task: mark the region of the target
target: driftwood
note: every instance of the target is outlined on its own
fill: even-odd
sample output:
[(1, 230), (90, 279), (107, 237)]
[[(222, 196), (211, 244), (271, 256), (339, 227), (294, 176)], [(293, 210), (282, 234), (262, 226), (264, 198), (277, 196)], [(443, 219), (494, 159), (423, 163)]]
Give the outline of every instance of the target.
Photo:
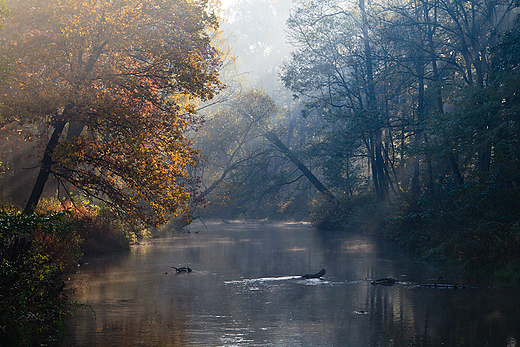
[(461, 285), (453, 284), (455, 285), (449, 284), (422, 284), (419, 286), (428, 288), (445, 289), (463, 289), (472, 288), (469, 286), (465, 285)]
[(194, 271), (191, 268), (187, 267), (179, 267), (181, 268), (171, 267), (175, 269), (177, 273), (188, 273)]
[(327, 270), (323, 269), (318, 272), (319, 273), (311, 274), (306, 274), (300, 277), (303, 279), (315, 279), (319, 278), (325, 274)]
[[(450, 284), (443, 284), (434, 283), (430, 284), (416, 284), (415, 286), (423, 287), (427, 288), (444, 289), (456, 289), (454, 290), (460, 289), (473, 288), (471, 287), (466, 285)], [(399, 282), (392, 278), (387, 277), (389, 278), (383, 278), (375, 280), (370, 282), (370, 284), (375, 285), (391, 286)], [(441, 278), (438, 279), (442, 279), (442, 276)]]
[(383, 278), (370, 282), (370, 284), (375, 285), (379, 285), (390, 286), (395, 284), (396, 282), (396, 280), (392, 278), (386, 277), (388, 278)]

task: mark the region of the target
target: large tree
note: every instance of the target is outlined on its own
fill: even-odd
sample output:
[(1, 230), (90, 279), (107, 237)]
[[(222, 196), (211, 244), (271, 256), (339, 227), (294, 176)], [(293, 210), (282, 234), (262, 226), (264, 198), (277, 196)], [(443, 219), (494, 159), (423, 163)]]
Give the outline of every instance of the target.
[(11, 0), (6, 3), (12, 12), (4, 24), (5, 43), (1, 53), (11, 61), (11, 79), (0, 87), (0, 119), (3, 124), (16, 121), (35, 124), (47, 130), (38, 177), (25, 209), (25, 213), (33, 213), (50, 174), (90, 196), (98, 197), (121, 208), (133, 216), (154, 224), (162, 223), (172, 214), (183, 213), (190, 194), (188, 169), (199, 157), (184, 133), (198, 122), (194, 114), (194, 100), (209, 100), (224, 87), (218, 79), (221, 55), (217, 47), (212, 44), (211, 35), (218, 26), (218, 19), (209, 9), (206, 0), (126, 0), (122, 1), (52, 0)]
[[(359, 165), (359, 158), (363, 157), (367, 159), (365, 172), (369, 172), (373, 187), (378, 197), (382, 200), (386, 199), (392, 186), (390, 175), (391, 164), (388, 153), (390, 142), (387, 131), (390, 121), (384, 108), (385, 84), (378, 84), (376, 76), (380, 75), (381, 67), (377, 58), (378, 54), (372, 42), (372, 33), (371, 22), (363, 0), (353, 4), (341, 0), (301, 2), (295, 9), (288, 21), (289, 36), (296, 49), (283, 69), (282, 78), (286, 86), (295, 92), (304, 101), (307, 114), (316, 114), (330, 126), (319, 142), (330, 141), (331, 146), (336, 146), (336, 143), (351, 144), (352, 148), (344, 148), (345, 155), (342, 159), (336, 156), (330, 158), (337, 161), (338, 170), (347, 172), (354, 162)], [(335, 152), (332, 147), (330, 153)]]
[(314, 139), (322, 154), (324, 173), (347, 189), (341, 189), (352, 193), (356, 185), (341, 181), (370, 180), (372, 189), (382, 201), (399, 192), (410, 190), (417, 195), (425, 186), (431, 190), (435, 177), (451, 177), (458, 186), (477, 171), (488, 173), (491, 166), (491, 154), (495, 140), (487, 136), (488, 130), (495, 128), (492, 118), (480, 113), (470, 120), (467, 113), (458, 104), (467, 89), (482, 89), (488, 84), (493, 65), (489, 50), (497, 40), (499, 33), (509, 27), (516, 2), (509, 0), (477, 1), (459, 1), (428, 0), (420, 1), (372, 1), (369, 6), (362, 0), (352, 2), (340, 0), (314, 1), (298, 1), (288, 22), (288, 35), (296, 49), (284, 67), (282, 77), (286, 85), (305, 101), (305, 115), (318, 117), (323, 120), (322, 136)]
[(283, 126), (283, 113), (267, 93), (258, 89), (249, 89), (241, 92), (227, 103), (220, 105), (206, 116), (204, 125), (195, 140), (204, 155), (202, 182), (205, 187), (201, 190), (209, 211), (218, 211), (229, 216), (239, 215), (253, 217), (262, 217), (278, 215), (282, 213), (296, 213), (309, 202), (309, 197), (315, 190), (310, 189), (305, 177), (324, 195), (331, 197), (330, 193), (310, 170), (309, 162), (304, 154), (305, 148), (290, 149)]

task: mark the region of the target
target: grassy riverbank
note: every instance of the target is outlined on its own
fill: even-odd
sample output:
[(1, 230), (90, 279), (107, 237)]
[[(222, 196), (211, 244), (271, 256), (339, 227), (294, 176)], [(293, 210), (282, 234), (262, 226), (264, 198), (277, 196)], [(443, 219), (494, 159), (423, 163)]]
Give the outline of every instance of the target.
[(64, 276), (74, 270), (84, 254), (99, 254), (127, 250), (132, 242), (144, 233), (144, 229), (124, 222), (113, 210), (97, 206), (77, 205), (66, 211), (59, 211), (59, 205), (47, 200), (36, 214), (26, 215), (11, 208), (1, 208), (0, 213), (0, 347), (54, 345), (58, 338), (60, 329), (75, 303), (70, 303), (63, 294)]
[(513, 196), (510, 191), (505, 195), (506, 186), (502, 186), (498, 180), (494, 185), (467, 184), (459, 187), (455, 186), (448, 187), (431, 194), (424, 194), (415, 198), (403, 196), (390, 203), (383, 203), (368, 195), (326, 204), (319, 207), (312, 216), (313, 224), (323, 230), (345, 230), (374, 235), (391, 240), (404, 250), (423, 260), (441, 261), (452, 264), (470, 273), (489, 278), (495, 285), (520, 286), (520, 256), (517, 251), (520, 246), (520, 196)]

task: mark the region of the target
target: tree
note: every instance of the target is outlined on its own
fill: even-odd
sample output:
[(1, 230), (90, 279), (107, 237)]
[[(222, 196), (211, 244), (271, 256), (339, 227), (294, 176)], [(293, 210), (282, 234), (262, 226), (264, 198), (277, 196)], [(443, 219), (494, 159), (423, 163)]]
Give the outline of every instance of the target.
[(0, 99), (2, 124), (18, 120), (27, 124), (38, 124), (48, 129), (47, 142), (41, 158), (40, 172), (25, 208), (27, 214), (34, 212), (49, 176), (53, 175), (63, 184), (67, 182), (89, 196), (100, 198), (151, 224), (165, 222), (170, 214), (179, 214), (185, 210), (191, 192), (188, 168), (194, 164), (199, 155), (185, 135), (186, 130), (197, 126), (194, 104), (196, 100), (209, 100), (224, 87), (217, 77), (222, 54), (212, 43), (211, 34), (218, 26), (218, 18), (210, 12), (206, 1), (148, 0), (102, 1), (66, 0), (23, 1), (11, 0), (7, 3), (13, 14), (5, 22), (5, 44), (1, 51), (11, 62), (12, 76), (8, 83), (2, 85)]
[[(472, 161), (471, 169), (467, 169), (467, 177), (463, 185), (444, 184), (429, 195), (408, 200), (401, 205), (399, 213), (389, 220), (388, 235), (404, 247), (426, 257), (437, 253), (467, 268), (494, 275), (495, 279), (510, 283), (518, 282), (519, 257), (516, 251), (520, 240), (518, 227), (520, 211), (520, 145), (519, 141), (520, 87), (518, 42), (520, 38), (519, 32), (517, 27), (503, 35), (498, 45), (489, 50), (488, 54), (495, 67), (487, 72), (485, 86), (474, 85), (468, 86), (458, 93), (454, 111), (436, 118), (437, 132), (456, 140), (455, 145), (459, 153)], [(479, 150), (482, 143), (493, 144), (488, 171), (481, 172), (478, 164)]]
[[(290, 38), (297, 49), (284, 67), (282, 77), (284, 84), (306, 102), (307, 114), (317, 113), (332, 128), (329, 133), (343, 137), (341, 143), (350, 143), (356, 147), (344, 149), (350, 156), (344, 163), (349, 167), (354, 157), (366, 159), (365, 172), (369, 171), (373, 189), (381, 200), (387, 199), (392, 185), (388, 149), (391, 144), (388, 140), (390, 119), (384, 109), (384, 86), (380, 85), (375, 77), (380, 72), (381, 66), (370, 37), (372, 28), (363, 0), (355, 6), (347, 2), (333, 1), (303, 2), (291, 16), (288, 22)], [(348, 130), (341, 135), (334, 131), (337, 123), (343, 123)], [(339, 140), (336, 136), (332, 141)]]
[(278, 111), (272, 99), (264, 92), (260, 90), (252, 89), (240, 93), (232, 100), (227, 107), (222, 107), (209, 116), (197, 140), (199, 146), (207, 159), (203, 195), (207, 197), (224, 181), (245, 166), (249, 166), (255, 158), (264, 156), (266, 152), (265, 146), (263, 146), (262, 139), (267, 125), (276, 115)]
[[(230, 216), (243, 215), (259, 217), (273, 216), (289, 209), (296, 203), (301, 207), (309, 200), (303, 197), (309, 190), (307, 185), (302, 183), (301, 178), (307, 177), (314, 186), (325, 195), (331, 196), (328, 191), (299, 159), (296, 152), (291, 151), (280, 139), (276, 132), (281, 133), (279, 122), (283, 122), (283, 116), (271, 97), (261, 89), (249, 89), (241, 92), (228, 102), (209, 112), (202, 128), (194, 139), (205, 159), (202, 163), (202, 194), (210, 210), (222, 212)], [(194, 210), (199, 202), (195, 201)]]
[[(418, 31), (420, 35), (416, 35), (407, 42), (417, 48), (413, 56), (424, 62), (420, 70), (416, 69), (417, 79), (422, 78), (422, 93), (419, 89), (418, 113), (421, 117), (417, 134), (422, 135), (421, 146), (428, 149), (430, 160), (436, 158), (438, 165), (445, 161), (451, 169), (452, 176), (455, 183), (460, 186), (464, 183), (466, 177), (470, 177), (477, 171), (485, 175), (490, 170), (492, 142), (485, 140), (487, 129), (491, 127), (492, 119), (482, 114), (468, 122), (468, 114), (463, 112), (459, 113), (461, 96), (468, 90), (476, 88), (481, 89), (487, 85), (494, 64), (490, 56), (490, 48), (496, 43), (500, 33), (510, 27), (514, 2), (506, 0), (482, 1), (474, 0), (466, 2), (454, 1), (434, 1), (424, 0), (419, 2), (399, 3), (392, 5), (388, 13), (393, 13), (394, 19), (389, 26), (402, 32)], [(471, 137), (480, 137), (469, 146), (463, 143)], [(386, 36), (386, 40), (390, 39), (391, 34)], [(397, 34), (401, 38), (407, 35)], [(414, 52), (409, 50), (407, 56)]]
[[(487, 135), (494, 119), (483, 114), (470, 120), (456, 109), (466, 88), (482, 88), (488, 83), (493, 64), (488, 50), (498, 38), (497, 34), (508, 28), (514, 4), (511, 0), (480, 1), (474, 0), (467, 2), (438, 0), (373, 2), (368, 6), (363, 0), (353, 3), (340, 0), (317, 1), (301, 1), (294, 10), (288, 22), (289, 36), (296, 49), (284, 67), (282, 78), (288, 88), (305, 102), (305, 116), (321, 118), (322, 134), (313, 139), (322, 156), (324, 172), (337, 183), (342, 183), (339, 189), (351, 193), (355, 185), (344, 181), (371, 181), (371, 188), (382, 201), (409, 189), (417, 196), (423, 187), (433, 188), (435, 170), (439, 177), (449, 176), (459, 187), (474, 171), (489, 172), (493, 142)], [(426, 172), (426, 179), (421, 179), (421, 172)], [(421, 163), (428, 164), (421, 171)]]

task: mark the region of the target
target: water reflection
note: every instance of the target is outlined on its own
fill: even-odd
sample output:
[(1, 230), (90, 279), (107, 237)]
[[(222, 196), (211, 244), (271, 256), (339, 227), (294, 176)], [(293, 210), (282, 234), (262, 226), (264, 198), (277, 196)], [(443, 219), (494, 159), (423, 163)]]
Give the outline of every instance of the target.
[[(457, 274), (406, 259), (391, 247), (360, 236), (323, 237), (307, 225), (293, 224), (272, 225), (256, 223), (207, 224), (207, 228), (193, 225), (190, 234), (164, 239), (135, 247), (130, 254), (89, 260), (89, 264), (70, 280), (75, 291), (71, 298), (88, 304), (78, 310), (70, 322), (64, 346), (410, 346), (516, 346), (520, 333), (520, 297), (517, 289), (492, 289), (473, 283)], [(474, 285), (472, 289), (444, 290), (416, 286), (436, 280), (442, 275), (444, 282)], [(371, 285), (367, 278), (393, 277), (400, 282), (392, 286)], [(323, 281), (318, 279), (302, 280), (298, 275), (316, 272), (322, 268), (328, 269)], [(189, 266), (194, 272), (177, 274), (172, 267)]]

